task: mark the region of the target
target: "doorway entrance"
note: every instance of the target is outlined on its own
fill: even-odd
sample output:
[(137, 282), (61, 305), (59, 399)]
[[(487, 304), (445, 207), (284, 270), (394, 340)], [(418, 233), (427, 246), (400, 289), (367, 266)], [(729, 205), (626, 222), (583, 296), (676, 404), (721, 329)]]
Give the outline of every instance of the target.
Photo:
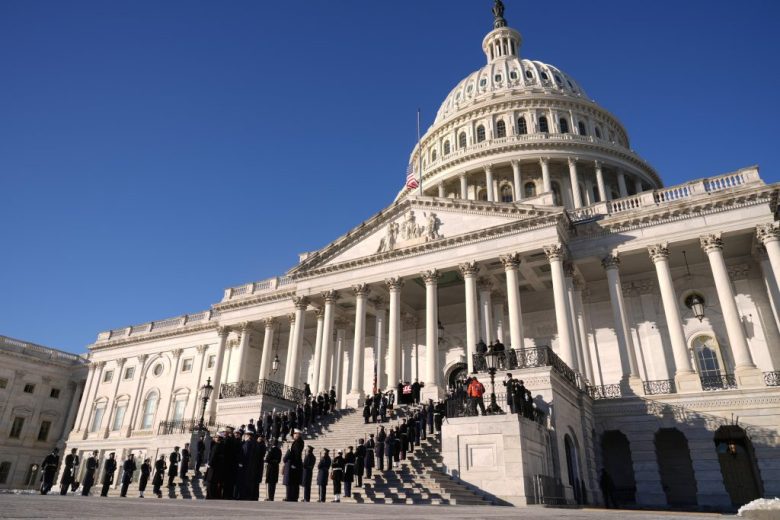
[(761, 498), (760, 480), (755, 460), (752, 444), (744, 429), (736, 425), (720, 426), (714, 436), (714, 440), (725, 487), (729, 494), (732, 503), (735, 507), (739, 507), (757, 498)]
[(675, 428), (662, 428), (655, 434), (655, 446), (662, 486), (666, 495), (668, 505), (678, 507), (697, 506), (697, 487), (688, 445), (685, 435)]

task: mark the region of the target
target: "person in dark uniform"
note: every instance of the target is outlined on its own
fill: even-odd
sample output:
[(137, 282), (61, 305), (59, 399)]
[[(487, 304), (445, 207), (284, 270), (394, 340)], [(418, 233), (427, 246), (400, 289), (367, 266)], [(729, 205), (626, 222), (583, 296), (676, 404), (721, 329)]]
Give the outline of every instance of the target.
[(188, 473), (191, 455), (189, 448), (189, 443), (186, 442), (181, 454), (181, 465), (179, 475), (182, 481), (188, 480)]
[(365, 452), (363, 467), (364, 467), (365, 475), (368, 479), (372, 478), (372, 470), (374, 466), (375, 459), (376, 443), (374, 439), (374, 434), (369, 434), (369, 440), (365, 442), (364, 448)]
[[(206, 478), (207, 486), (206, 499), (223, 499), (224, 474), (226, 470), (225, 461), (225, 432), (220, 431), (212, 440)], [(157, 478), (155, 475), (155, 482)]]
[(205, 460), (205, 451), (206, 447), (204, 437), (200, 436), (197, 443), (197, 453), (195, 471), (196, 477), (200, 477), (201, 473), (200, 469)]
[(75, 472), (79, 464), (79, 459), (77, 455), (77, 449), (73, 448), (70, 453), (65, 457), (63, 470), (60, 482), (60, 495), (66, 495), (72, 483), (74, 482)]
[(379, 471), (383, 473), (384, 469), (385, 443), (386, 441), (387, 435), (385, 431), (384, 426), (381, 425), (376, 437), (376, 448), (377, 466)]
[(103, 479), (102, 484), (101, 497), (107, 497), (109, 489), (109, 487), (113, 484), (115, 471), (116, 471), (117, 465), (115, 458), (115, 453), (110, 453), (108, 458), (105, 462)]
[(287, 468), (287, 484), (285, 501), (293, 502), (297, 502), (299, 497), (303, 468), (303, 460), (304, 442), (301, 436), (301, 431), (296, 428), (293, 432), (293, 440), (289, 452), (289, 459), (285, 462), (290, 464)]
[(92, 456), (87, 459), (86, 466), (86, 471), (82, 485), (82, 496), (89, 496), (91, 488), (95, 482), (95, 473), (99, 465), (98, 455), (98, 451), (96, 450), (92, 452)]
[(153, 492), (158, 498), (162, 498), (162, 494), (161, 487), (163, 485), (165, 472), (167, 466), (164, 454), (161, 454), (159, 458), (155, 463), (155, 473), (153, 479)]
[(313, 453), (314, 448), (308, 445), (306, 454), (303, 459), (302, 470), (303, 468), (302, 475), (301, 485), (304, 489), (303, 494), (303, 502), (310, 502), (312, 479), (313, 481), (313, 473), (316, 462), (316, 458)]
[(357, 484), (358, 487), (362, 487), (362, 482), (364, 467), (366, 456), (366, 448), (364, 444), (364, 439), (359, 439), (357, 448), (355, 450), (355, 460), (354, 473)]
[(515, 389), (517, 382), (513, 377), (511, 373), (507, 373), (504, 379), (503, 384), (505, 388), (506, 397), (509, 407), (511, 414), (517, 413), (518, 408), (515, 403)]
[(400, 459), (405, 460), (407, 455), (408, 443), (409, 438), (408, 433), (408, 425), (406, 419), (403, 419), (401, 424), (399, 428), (400, 440)]
[(367, 398), (363, 408), (363, 412), (364, 424), (368, 424), (369, 423), (369, 419), (371, 416), (371, 404), (372, 400), (371, 398)]
[(236, 487), (239, 500), (251, 500), (254, 494), (255, 484), (254, 468), (255, 470), (254, 451), (257, 444), (250, 433), (246, 433), (243, 437), (237, 461), (236, 476)]
[(146, 458), (143, 462), (140, 469), (141, 471), (141, 475), (139, 481), (139, 498), (144, 498), (144, 494), (151, 472), (151, 458)]
[(343, 453), (340, 449), (332, 463), (331, 478), (333, 482), (333, 489), (334, 497), (333, 502), (340, 503), (341, 489), (341, 485), (344, 477), (345, 461)]
[(41, 466), (42, 470), (42, 482), (40, 492), (42, 495), (46, 495), (50, 490), (53, 485), (56, 476), (56, 472), (59, 464), (59, 448), (54, 448), (50, 454), (46, 456)]
[(329, 473), (331, 465), (331, 460), (328, 449), (323, 449), (321, 453), (320, 459), (317, 465), (318, 472), (317, 476), (318, 494), (318, 503), (324, 503), (326, 500), (326, 495)]
[(428, 413), (427, 406), (429, 405), (424, 404), (420, 411), (420, 438), (425, 441), (427, 433), (427, 427)]
[(253, 459), (254, 469), (253, 474), (254, 478), (252, 500), (259, 500), (259, 487), (263, 480), (264, 466), (264, 462), (267, 450), (264, 435), (259, 435), (256, 440), (256, 444), (254, 452), (254, 461)]
[(180, 460), (181, 456), (179, 452), (179, 447), (175, 445), (174, 451), (170, 453), (169, 457), (168, 476), (168, 487), (174, 487), (174, 480), (177, 475), (178, 471), (178, 464)]
[(387, 458), (387, 469), (390, 470), (394, 467), (393, 458), (394, 460), (394, 454), (396, 443), (395, 434), (393, 430), (391, 429), (385, 440), (384, 447), (385, 454)]
[(268, 451), (265, 460), (266, 464), (265, 479), (267, 487), (266, 501), (273, 501), (279, 474), (279, 467), (282, 457), (281, 449), (278, 446), (278, 441), (274, 438), (271, 442), (271, 447)]
[(416, 378), (413, 384), (412, 382), (411, 388), (412, 386), (412, 396), (413, 404), (417, 405), (420, 401), (420, 391), (421, 387), (419, 382)]
[(435, 407), (434, 412), (434, 421), (436, 433), (439, 434), (441, 433), (441, 429), (443, 418), (445, 414), (445, 406), (442, 401), (438, 401)]
[(344, 483), (344, 497), (351, 497), (351, 490), (355, 475), (355, 466), (356, 458), (353, 446), (349, 446), (346, 454), (344, 457), (344, 464), (345, 468), (343, 481)]
[(428, 431), (429, 435), (434, 433), (434, 417), (435, 413), (433, 400), (429, 399), (427, 412), (428, 414), (427, 419)]
[(130, 453), (128, 457), (123, 464), (122, 483), (121, 488), (120, 497), (126, 497), (127, 491), (129, 486), (132, 481), (133, 474), (137, 468), (134, 458), (134, 454)]
[(240, 440), (235, 437), (239, 435), (232, 427), (228, 427), (223, 442), (224, 446), (223, 465), (221, 476), (222, 499), (231, 500), (236, 498), (236, 473), (240, 448)]

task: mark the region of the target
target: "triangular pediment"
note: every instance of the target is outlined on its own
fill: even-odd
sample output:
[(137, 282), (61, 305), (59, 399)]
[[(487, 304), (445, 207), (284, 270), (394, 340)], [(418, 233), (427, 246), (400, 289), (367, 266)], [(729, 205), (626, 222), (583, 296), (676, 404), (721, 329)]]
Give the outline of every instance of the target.
[(294, 276), (340, 265), (351, 264), (375, 257), (403, 255), (404, 251), (418, 250), (420, 246), (434, 246), (452, 239), (486, 231), (519, 222), (544, 220), (564, 214), (561, 208), (538, 206), (515, 203), (492, 203), (480, 201), (419, 197), (394, 204), (320, 250), (307, 254), (300, 264), (287, 273)]

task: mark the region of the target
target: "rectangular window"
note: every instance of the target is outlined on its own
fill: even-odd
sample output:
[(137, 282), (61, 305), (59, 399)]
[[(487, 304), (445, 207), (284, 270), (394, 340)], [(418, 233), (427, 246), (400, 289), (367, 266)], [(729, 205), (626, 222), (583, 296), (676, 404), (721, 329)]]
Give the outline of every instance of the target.
[(20, 438), (21, 432), (23, 428), (25, 420), (23, 417), (15, 417), (12, 426), (9, 436), (11, 438), (17, 439)]
[(60, 389), (56, 388), (52, 388), (50, 392), (50, 398), (58, 399), (60, 395)]
[(187, 402), (183, 399), (175, 401), (175, 404), (173, 420), (176, 421), (183, 421), (186, 403)]
[(36, 384), (26, 383), (24, 387), (24, 393), (28, 393), (30, 394), (34, 393), (35, 385)]
[(124, 380), (129, 380), (133, 379), (135, 370), (135, 367), (129, 367), (125, 369), (124, 374)]
[(122, 404), (117, 407), (114, 418), (112, 426), (112, 431), (119, 431), (123, 423), (125, 413), (127, 408), (127, 404)]
[(214, 355), (209, 355), (208, 358), (207, 365), (207, 369), (211, 369), (214, 368), (216, 359), (216, 356)]
[(7, 388), (8, 383), (8, 379), (4, 378), (0, 378), (0, 389), (4, 389)]
[(45, 441), (48, 439), (48, 435), (51, 427), (51, 421), (42, 421), (40, 427), (37, 441)]
[(11, 466), (11, 462), (7, 461), (3, 461), (0, 465), (0, 484), (6, 484), (10, 473)]
[(103, 383), (107, 383), (112, 381), (114, 372), (113, 370), (109, 370), (104, 373), (103, 379)]
[(90, 432), (95, 432), (99, 429), (102, 422), (102, 418), (105, 410), (105, 405), (101, 405), (95, 409), (92, 422), (90, 426)]
[(189, 358), (184, 360), (183, 361), (181, 369), (181, 372), (188, 372), (192, 371), (193, 365), (193, 358)]

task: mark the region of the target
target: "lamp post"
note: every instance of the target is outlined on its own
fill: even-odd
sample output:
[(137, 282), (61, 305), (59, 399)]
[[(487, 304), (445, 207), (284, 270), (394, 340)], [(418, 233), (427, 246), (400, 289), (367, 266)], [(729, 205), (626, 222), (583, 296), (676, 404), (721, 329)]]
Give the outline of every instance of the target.
[(498, 357), (498, 353), (493, 350), (492, 345), (485, 354), (484, 357), (491, 381), (491, 389), (490, 404), (487, 408), (486, 412), (491, 415), (496, 414), (504, 414), (504, 411), (497, 405), (495, 391), (495, 374), (497, 370)]
[(205, 385), (201, 386), (202, 411), (201, 416), (199, 421), (198, 430), (202, 432), (205, 428), (204, 420), (206, 407), (214, 388), (211, 384), (211, 378), (209, 377)]
[(695, 317), (701, 322), (704, 317), (704, 311), (705, 303), (703, 297), (696, 293), (694, 293), (689, 296), (685, 299), (685, 304), (692, 312)]
[(280, 362), (279, 358), (277, 353), (277, 355), (275, 355), (273, 360), (272, 363), (271, 370), (272, 374), (275, 374), (279, 368)]

